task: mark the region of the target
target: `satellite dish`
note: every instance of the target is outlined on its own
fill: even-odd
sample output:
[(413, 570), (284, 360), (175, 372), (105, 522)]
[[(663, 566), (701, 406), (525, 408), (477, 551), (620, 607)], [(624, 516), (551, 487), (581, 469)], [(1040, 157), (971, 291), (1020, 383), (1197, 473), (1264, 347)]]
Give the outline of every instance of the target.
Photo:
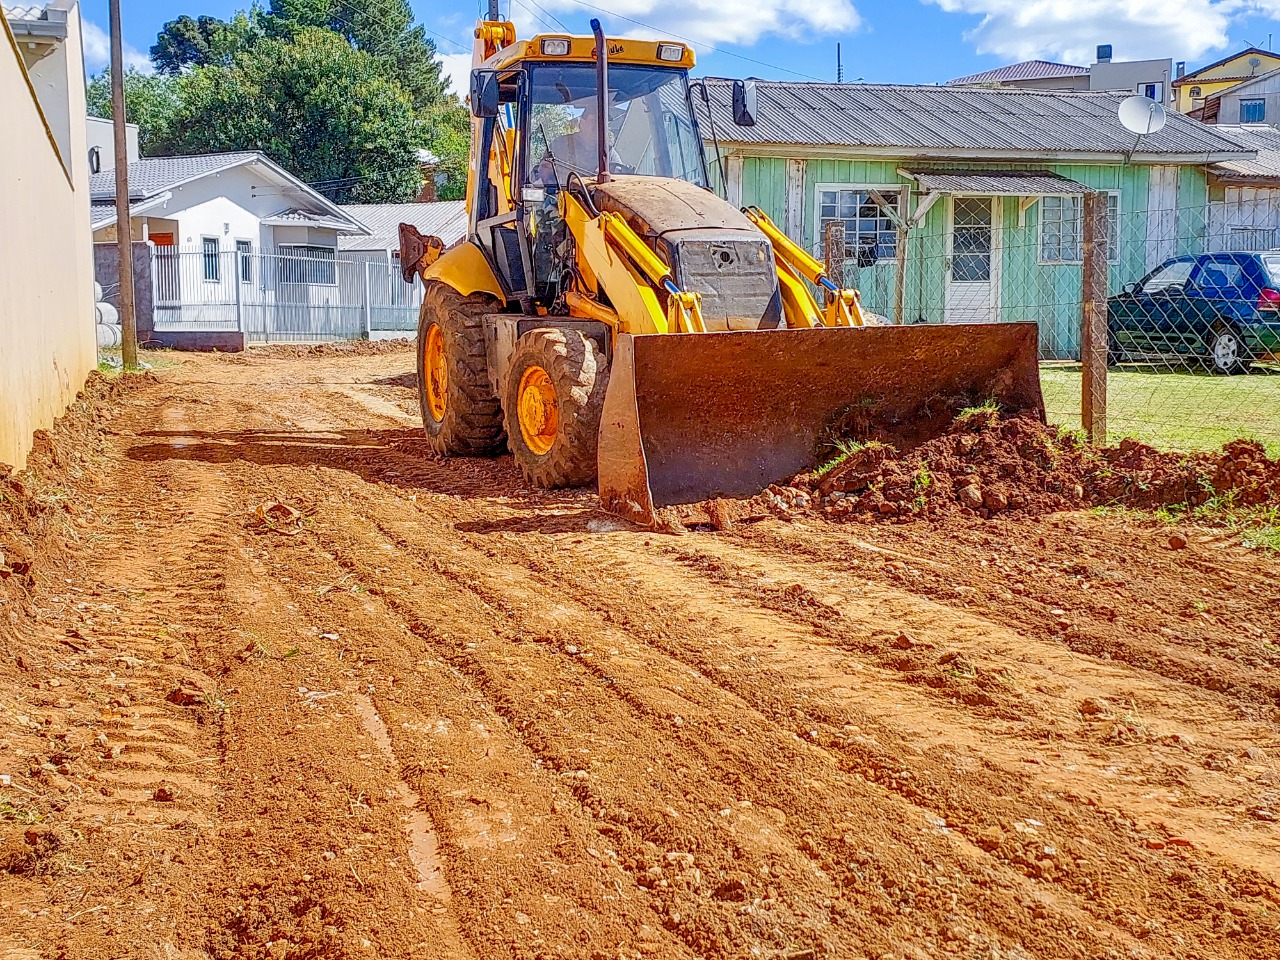
[(1167, 119), (1166, 110), (1157, 102), (1140, 94), (1126, 98), (1119, 104), (1118, 115), (1121, 124), (1129, 131), (1140, 136), (1156, 133), (1166, 125)]

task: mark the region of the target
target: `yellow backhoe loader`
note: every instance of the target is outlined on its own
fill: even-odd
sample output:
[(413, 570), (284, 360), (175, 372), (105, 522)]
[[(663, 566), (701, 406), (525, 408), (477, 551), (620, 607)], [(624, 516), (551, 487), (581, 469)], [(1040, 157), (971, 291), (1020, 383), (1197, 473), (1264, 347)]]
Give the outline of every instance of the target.
[[(597, 20), (591, 37), (543, 35), (520, 41), (493, 3), (476, 28), (469, 101), (472, 118), (467, 239), (451, 248), (402, 224), (401, 261), (406, 280), (419, 275), (425, 288), (418, 338), (418, 367), (423, 421), (434, 450), (451, 455), (488, 455), (509, 447), (529, 483), (547, 488), (597, 483), (605, 508), (642, 523), (654, 523), (656, 507), (751, 494), (810, 466), (833, 423), (863, 413), (880, 424), (910, 425), (953, 400), (997, 403), (1043, 417), (1034, 323), (909, 326), (870, 325), (855, 291), (833, 284), (818, 261), (789, 239), (758, 208), (736, 209), (712, 192), (688, 77), (694, 54), (683, 43), (605, 38)], [(733, 121), (753, 125), (756, 93), (751, 82), (734, 83)]]

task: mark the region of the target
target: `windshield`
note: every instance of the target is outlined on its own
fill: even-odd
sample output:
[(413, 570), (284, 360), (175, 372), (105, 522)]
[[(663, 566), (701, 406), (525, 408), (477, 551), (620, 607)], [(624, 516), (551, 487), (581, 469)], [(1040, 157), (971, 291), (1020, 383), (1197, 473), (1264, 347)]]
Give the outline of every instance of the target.
[[(680, 69), (611, 64), (608, 71), (610, 172), (678, 178), (706, 187), (702, 150), (692, 116), (685, 73)], [(598, 115), (595, 65), (590, 63), (538, 65), (531, 69), (531, 105), (528, 130), (529, 146), (526, 180), (532, 184), (564, 184), (570, 172), (593, 177), (598, 171)]]

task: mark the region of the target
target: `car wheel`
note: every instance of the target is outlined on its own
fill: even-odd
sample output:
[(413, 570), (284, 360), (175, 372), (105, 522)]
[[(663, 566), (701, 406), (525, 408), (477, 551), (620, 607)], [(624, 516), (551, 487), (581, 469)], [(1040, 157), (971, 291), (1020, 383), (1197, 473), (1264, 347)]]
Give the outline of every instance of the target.
[(1252, 359), (1239, 334), (1232, 327), (1222, 326), (1215, 329), (1209, 339), (1209, 367), (1213, 372), (1224, 375), (1240, 374), (1247, 371), (1251, 363)]

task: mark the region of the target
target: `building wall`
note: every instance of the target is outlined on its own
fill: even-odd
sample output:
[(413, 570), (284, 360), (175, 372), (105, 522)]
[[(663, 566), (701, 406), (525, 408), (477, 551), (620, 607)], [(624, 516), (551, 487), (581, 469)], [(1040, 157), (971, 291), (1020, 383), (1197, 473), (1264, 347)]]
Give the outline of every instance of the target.
[[(89, 116), (87, 120), (87, 151), (98, 148), (100, 161), (99, 171), (104, 172), (115, 170), (114, 136), (113, 120)], [(133, 123), (126, 123), (126, 153), (130, 162), (136, 161), (139, 157), (138, 125)]]
[[(981, 169), (1047, 169), (1098, 190), (1119, 194), (1118, 253), (1109, 270), (1111, 292), (1145, 275), (1153, 248), (1163, 257), (1204, 248), (1206, 185), (1202, 167), (1169, 167), (1159, 174), (1160, 197), (1170, 184), (1174, 192), (1167, 193), (1169, 208), (1154, 215), (1151, 209), (1151, 180), (1153, 168), (1140, 165), (1053, 164), (980, 164)], [(1040, 325), (1043, 354), (1065, 359), (1078, 355), (1081, 293), (1081, 264), (1041, 262), (1041, 200), (1020, 213), (1018, 197), (1000, 199), (997, 217), (1001, 251), (994, 273), (999, 287), (1000, 320), (1036, 320)], [(919, 200), (909, 180), (898, 173), (899, 168), (927, 167), (931, 164), (907, 160), (786, 159), (743, 156), (730, 166), (741, 171), (741, 203), (758, 205), (795, 240), (820, 257), (821, 241), (817, 212), (817, 192), (822, 186), (891, 187), (907, 191), (907, 211), (914, 215)], [(904, 313), (905, 322), (941, 322), (944, 316), (948, 259), (947, 239), (950, 213), (946, 197), (935, 203), (908, 237)], [(887, 316), (892, 315), (896, 262), (884, 258), (872, 266), (857, 267), (854, 279), (868, 308)]]
[(49, 427), (73, 399), (96, 364), (96, 350), (84, 114), (84, 88), (78, 8), (71, 9), (63, 77), (69, 119), (64, 157), (36, 98), (19, 49), (6, 21), (0, 36), (0, 166), (0, 276), (0, 461), (16, 467), (24, 466), (35, 430)]
[(1223, 124), (1237, 124), (1242, 122), (1240, 104), (1242, 100), (1251, 100), (1262, 99), (1264, 103), (1264, 116), (1261, 122), (1273, 126), (1280, 126), (1280, 75), (1267, 77), (1251, 83), (1246, 89), (1241, 90), (1229, 89), (1221, 95), (1219, 112), (1216, 122)]
[(1161, 85), (1162, 97), (1158, 98), (1165, 105), (1169, 104), (1171, 95), (1172, 59), (1157, 60), (1101, 62), (1091, 65), (1088, 89), (1094, 91), (1125, 91), (1137, 94), (1141, 85), (1155, 83)]
[[(1181, 113), (1187, 113), (1203, 104), (1205, 99), (1216, 95), (1252, 76), (1257, 76), (1280, 67), (1280, 55), (1252, 52), (1243, 54), (1209, 70), (1198, 71), (1194, 77), (1189, 76), (1175, 88), (1175, 99), (1174, 108)], [(1191, 96), (1191, 87), (1199, 87), (1201, 94), (1197, 99)], [(1251, 66), (1248, 61), (1255, 56), (1261, 61), (1257, 67)]]

